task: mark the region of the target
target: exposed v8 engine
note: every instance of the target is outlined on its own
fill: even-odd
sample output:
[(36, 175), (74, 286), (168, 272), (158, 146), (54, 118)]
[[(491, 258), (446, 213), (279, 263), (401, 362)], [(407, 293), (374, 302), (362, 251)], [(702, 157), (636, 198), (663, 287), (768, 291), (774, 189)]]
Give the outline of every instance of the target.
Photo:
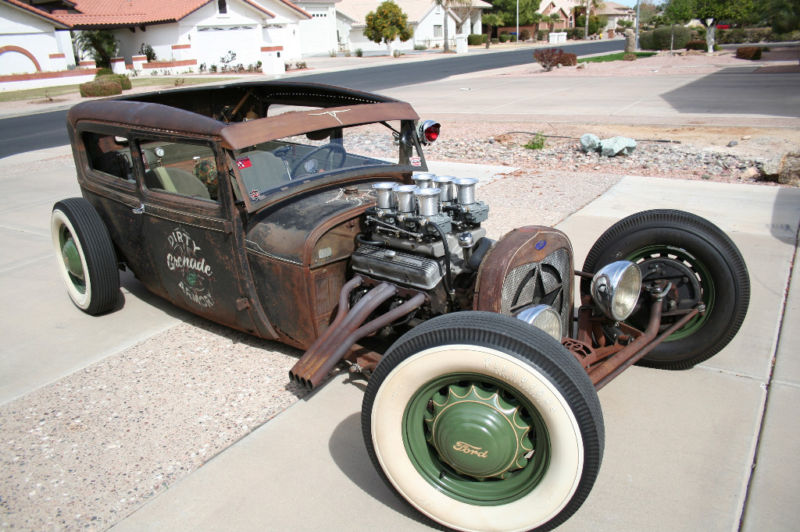
[(486, 231), (480, 224), (488, 218), (489, 206), (475, 198), (476, 179), (420, 174), (414, 176), (415, 185), (399, 185), (393, 182), (381, 182), (373, 186), (377, 196), (377, 205), (364, 214), (364, 226), (368, 229), (352, 257), (353, 270), (377, 279), (390, 281), (419, 290), (444, 292), (441, 298), (431, 298), (435, 313), (444, 312), (446, 308), (434, 308), (453, 298), (454, 290), (454, 279), (463, 273), (476, 271), (482, 256), (492, 243), (485, 238)]

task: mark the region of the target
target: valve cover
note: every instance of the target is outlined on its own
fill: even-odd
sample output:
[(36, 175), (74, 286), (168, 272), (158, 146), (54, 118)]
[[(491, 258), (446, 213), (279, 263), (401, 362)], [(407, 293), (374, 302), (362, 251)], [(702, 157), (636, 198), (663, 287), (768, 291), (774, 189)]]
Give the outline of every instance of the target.
[(443, 275), (441, 263), (433, 259), (405, 253), (391, 249), (369, 246), (360, 246), (352, 256), (352, 267), (354, 271), (365, 274), (378, 279), (390, 281), (423, 290), (432, 290), (442, 279)]

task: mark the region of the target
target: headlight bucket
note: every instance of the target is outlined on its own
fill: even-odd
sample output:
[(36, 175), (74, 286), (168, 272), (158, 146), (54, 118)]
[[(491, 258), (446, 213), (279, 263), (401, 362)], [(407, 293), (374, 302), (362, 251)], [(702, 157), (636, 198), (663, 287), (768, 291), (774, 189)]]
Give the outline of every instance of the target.
[(542, 330), (560, 342), (563, 334), (560, 314), (551, 306), (544, 304), (539, 304), (524, 308), (515, 315), (516, 318), (521, 320)]
[(590, 290), (594, 302), (606, 316), (616, 321), (623, 321), (632, 313), (639, 298), (641, 288), (642, 276), (638, 265), (632, 262), (624, 260), (614, 262), (603, 266), (593, 277)]

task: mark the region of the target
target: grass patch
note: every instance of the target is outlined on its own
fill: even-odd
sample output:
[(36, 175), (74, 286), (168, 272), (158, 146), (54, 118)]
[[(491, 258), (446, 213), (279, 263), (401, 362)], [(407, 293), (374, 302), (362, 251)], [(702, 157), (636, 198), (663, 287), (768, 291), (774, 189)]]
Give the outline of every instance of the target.
[[(54, 99), (60, 96), (78, 93), (79, 84), (57, 86), (13, 91), (0, 92), (0, 102), (35, 100), (42, 100), (50, 98)], [(240, 79), (237, 77), (231, 77), (219, 78), (207, 77), (176, 76), (172, 77), (143, 77), (131, 78), (133, 88), (140, 87), (157, 86), (161, 87), (165, 86), (169, 87), (193, 85), (216, 82), (221, 83)]]
[[(579, 63), (592, 62), (598, 63), (603, 62), (607, 62), (623, 60), (624, 52), (616, 53), (593, 57), (581, 58), (578, 61)], [(656, 52), (635, 52), (635, 55), (639, 58), (649, 57), (653, 56), (657, 54)]]

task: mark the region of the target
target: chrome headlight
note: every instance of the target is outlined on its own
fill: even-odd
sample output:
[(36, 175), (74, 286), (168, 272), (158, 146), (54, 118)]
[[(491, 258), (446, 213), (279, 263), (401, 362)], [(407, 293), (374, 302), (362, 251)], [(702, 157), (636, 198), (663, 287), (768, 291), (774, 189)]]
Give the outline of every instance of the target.
[(538, 305), (526, 307), (515, 315), (516, 318), (521, 320), (542, 330), (560, 342), (562, 338), (562, 331), (561, 318), (558, 312), (550, 306), (545, 304), (538, 304)]
[(625, 320), (633, 311), (640, 295), (642, 277), (640, 269), (635, 263), (623, 260), (611, 263), (603, 267), (594, 275), (591, 285), (591, 294), (594, 301), (606, 316), (616, 321)]

